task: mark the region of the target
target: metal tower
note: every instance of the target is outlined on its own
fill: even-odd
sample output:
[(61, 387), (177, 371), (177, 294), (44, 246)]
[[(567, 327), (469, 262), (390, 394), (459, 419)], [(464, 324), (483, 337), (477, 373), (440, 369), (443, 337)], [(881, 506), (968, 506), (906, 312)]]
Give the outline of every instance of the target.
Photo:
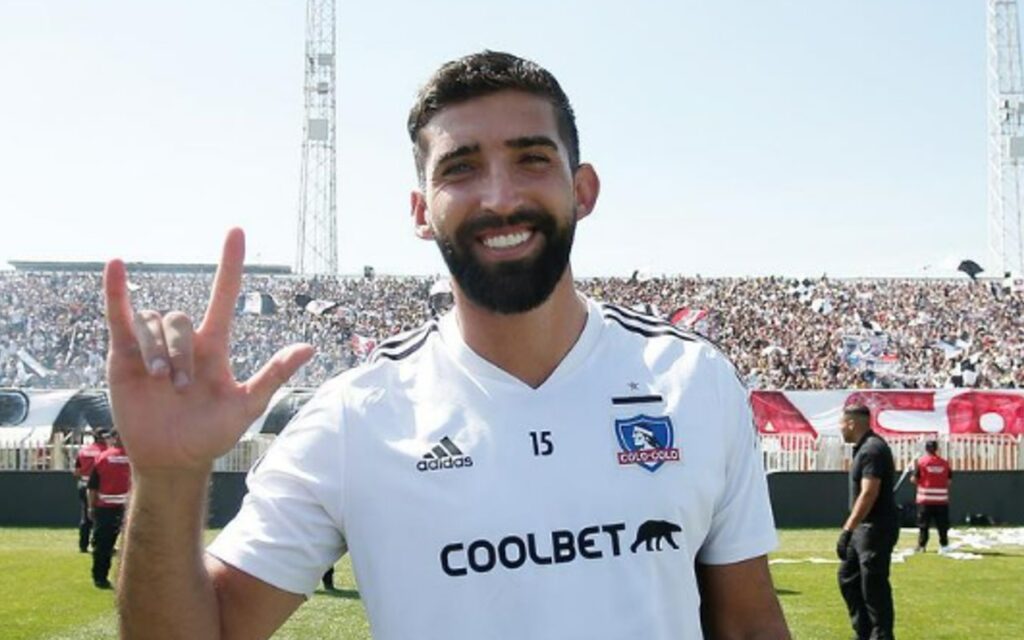
[(1006, 270), (1019, 274), (1024, 273), (1024, 234), (1022, 230), (1022, 189), (1024, 185), (1024, 74), (1022, 70), (1017, 0), (987, 0), (988, 132), (988, 226), (989, 246), (993, 262), (990, 271), (1000, 277)]
[(305, 112), (303, 131), (300, 196), (298, 218), (296, 259), (296, 272), (304, 274), (321, 273), (334, 275), (337, 271), (336, 172), (335, 25), (335, 0), (307, 0), (306, 13), (305, 70), (304, 84)]

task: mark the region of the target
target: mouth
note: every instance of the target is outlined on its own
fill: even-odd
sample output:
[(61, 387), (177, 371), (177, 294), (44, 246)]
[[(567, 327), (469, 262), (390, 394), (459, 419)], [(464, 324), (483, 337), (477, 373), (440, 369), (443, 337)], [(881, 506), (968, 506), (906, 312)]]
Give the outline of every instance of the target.
[(497, 258), (506, 259), (513, 259), (522, 257), (529, 253), (538, 241), (536, 237), (541, 236), (536, 230), (528, 226), (518, 225), (514, 227), (488, 230), (478, 235), (476, 240), (483, 248), (485, 253)]

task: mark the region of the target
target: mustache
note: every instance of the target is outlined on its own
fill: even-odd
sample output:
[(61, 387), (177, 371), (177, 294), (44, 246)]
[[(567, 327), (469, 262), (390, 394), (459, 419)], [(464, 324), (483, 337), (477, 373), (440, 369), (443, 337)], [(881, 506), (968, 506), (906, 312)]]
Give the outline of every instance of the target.
[(510, 215), (505, 216), (490, 212), (484, 212), (461, 225), (458, 233), (461, 238), (470, 238), (482, 232), (510, 226), (523, 225), (528, 225), (548, 236), (557, 229), (557, 223), (553, 215), (544, 209), (536, 208), (518, 210)]

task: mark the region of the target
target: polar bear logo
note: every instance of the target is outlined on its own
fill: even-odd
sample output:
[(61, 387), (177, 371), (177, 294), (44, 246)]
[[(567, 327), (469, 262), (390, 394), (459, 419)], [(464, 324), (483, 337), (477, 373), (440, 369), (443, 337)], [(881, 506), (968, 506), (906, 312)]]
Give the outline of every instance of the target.
[(680, 526), (668, 521), (660, 520), (648, 520), (638, 527), (636, 538), (630, 549), (635, 554), (642, 543), (647, 551), (661, 551), (663, 541), (667, 541), (674, 550), (680, 548), (673, 538), (673, 534), (683, 531)]

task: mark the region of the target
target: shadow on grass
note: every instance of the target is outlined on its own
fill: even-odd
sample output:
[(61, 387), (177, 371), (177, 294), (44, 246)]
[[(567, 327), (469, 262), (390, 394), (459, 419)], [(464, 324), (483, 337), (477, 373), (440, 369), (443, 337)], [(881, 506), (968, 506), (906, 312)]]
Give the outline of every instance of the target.
[(779, 596), (799, 595), (803, 592), (787, 589), (779, 589), (775, 589), (775, 594)]
[(332, 591), (328, 591), (323, 589), (319, 589), (315, 592), (320, 595), (333, 598), (337, 598), (353, 600), (360, 600), (360, 595), (357, 590), (347, 589), (336, 589)]
[(986, 557), (994, 557), (1007, 558), (1024, 559), (1024, 553), (1007, 553), (999, 551), (970, 549), (964, 551)]

